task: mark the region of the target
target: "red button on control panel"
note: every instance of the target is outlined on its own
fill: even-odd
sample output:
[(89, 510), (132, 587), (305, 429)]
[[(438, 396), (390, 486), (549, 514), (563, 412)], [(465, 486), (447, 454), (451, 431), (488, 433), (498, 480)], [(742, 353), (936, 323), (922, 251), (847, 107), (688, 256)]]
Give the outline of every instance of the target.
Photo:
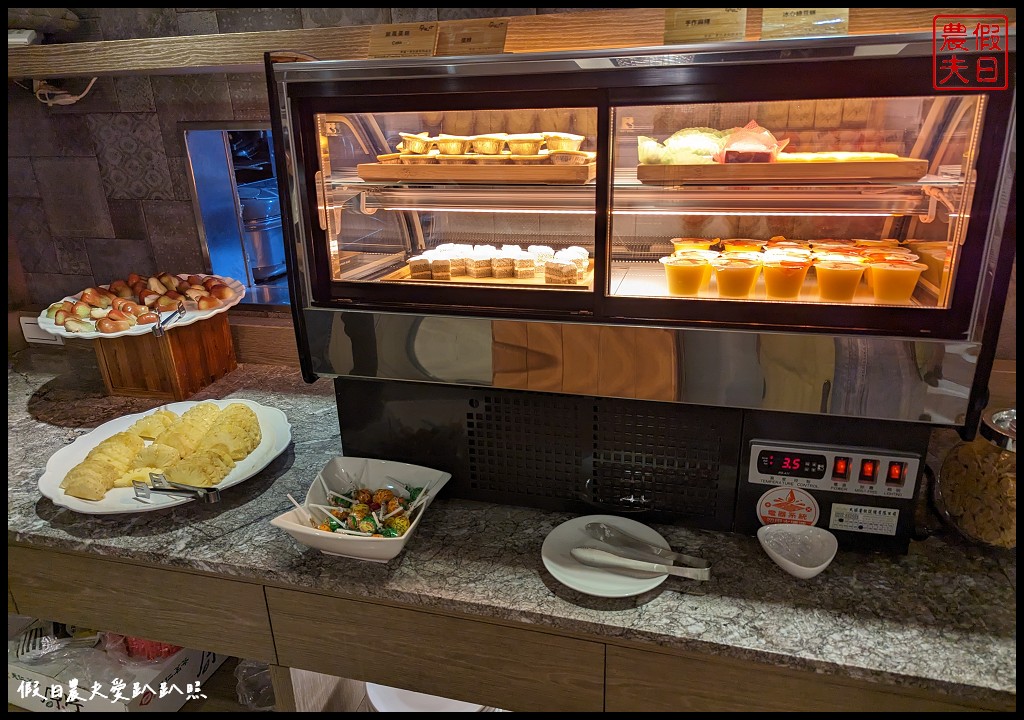
[(850, 458), (841, 456), (835, 456), (833, 466), (832, 478), (836, 480), (847, 480), (849, 477), (851, 463)]
[(886, 476), (886, 484), (893, 485), (903, 485), (906, 466), (906, 462), (891, 461), (888, 466), (888, 470)]
[(858, 481), (864, 483), (873, 483), (877, 479), (878, 467), (879, 464), (877, 460), (871, 459), (864, 459), (861, 461)]

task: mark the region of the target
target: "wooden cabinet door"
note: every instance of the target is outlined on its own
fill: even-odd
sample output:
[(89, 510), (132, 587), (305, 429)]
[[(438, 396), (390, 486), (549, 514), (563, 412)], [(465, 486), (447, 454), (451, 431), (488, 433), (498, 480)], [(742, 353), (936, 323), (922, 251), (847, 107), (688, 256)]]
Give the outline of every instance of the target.
[(45, 550), (9, 546), (9, 589), (21, 614), (165, 642), (242, 658), (274, 662), (275, 654), (263, 589), (261, 585)]
[(603, 705), (604, 645), (527, 629), (427, 612), (267, 587), (267, 596), (280, 664), (515, 711), (602, 711)]
[[(955, 697), (927, 693), (922, 690), (879, 685), (802, 671), (783, 669), (757, 663), (695, 655), (687, 656), (607, 646), (606, 711), (705, 712), (751, 711), (783, 712), (790, 711), (962, 711), (980, 709), (965, 701), (962, 705)], [(1006, 709), (1015, 709), (1015, 699), (1008, 699)]]

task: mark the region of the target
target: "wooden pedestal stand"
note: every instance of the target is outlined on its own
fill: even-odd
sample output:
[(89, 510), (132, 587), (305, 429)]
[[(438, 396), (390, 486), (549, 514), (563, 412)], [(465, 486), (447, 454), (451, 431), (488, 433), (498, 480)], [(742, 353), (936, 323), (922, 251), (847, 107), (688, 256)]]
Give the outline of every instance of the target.
[(186, 400), (201, 389), (219, 379), (236, 368), (237, 364), (232, 338), (226, 313), (220, 313), (189, 325), (168, 328), (162, 338), (151, 334), (96, 339), (94, 343), (99, 367), (108, 393), (114, 395), (161, 398), (177, 401)]

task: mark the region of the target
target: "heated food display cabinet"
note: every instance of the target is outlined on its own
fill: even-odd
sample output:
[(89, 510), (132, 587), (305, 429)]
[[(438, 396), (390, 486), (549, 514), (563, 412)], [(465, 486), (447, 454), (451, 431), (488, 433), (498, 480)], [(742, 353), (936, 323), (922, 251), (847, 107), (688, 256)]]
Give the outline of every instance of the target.
[(971, 436), (982, 410), (1015, 251), (1015, 76), (1006, 90), (947, 92), (932, 88), (931, 36), (883, 36), (566, 53), (398, 60), (267, 62), (294, 314), (303, 375), (335, 379), (344, 454), (383, 457), (442, 468), (454, 474), (446, 492), (462, 497), (580, 512), (601, 510), (748, 534), (767, 522), (800, 522), (831, 528), (844, 545), (906, 550), (931, 430), (942, 425)]

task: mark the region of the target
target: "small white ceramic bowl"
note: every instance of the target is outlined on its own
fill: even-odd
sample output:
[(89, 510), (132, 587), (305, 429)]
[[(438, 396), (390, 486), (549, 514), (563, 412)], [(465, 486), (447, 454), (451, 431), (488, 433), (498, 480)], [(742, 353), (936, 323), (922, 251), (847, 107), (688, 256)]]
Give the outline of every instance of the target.
[(829, 566), (836, 554), (838, 547), (838, 542), (834, 534), (825, 529), (814, 526), (788, 523), (780, 523), (762, 526), (756, 533), (762, 547), (771, 559), (784, 570), (795, 577), (806, 579), (816, 576)]
[(288, 532), (296, 541), (327, 554), (378, 562), (388, 562), (399, 554), (415, 531), (436, 495), (451, 477), (449, 473), (434, 469), (405, 463), (357, 457), (335, 457), (328, 462), (308, 489), (304, 503), (316, 519), (323, 520), (324, 514), (309, 505), (330, 505), (319, 478), (323, 479), (330, 490), (351, 497), (353, 492), (362, 487), (375, 490), (388, 487), (397, 495), (409, 498), (407, 487), (427, 487), (429, 494), (424, 506), (415, 511), (416, 516), (409, 528), (402, 536), (393, 538), (384, 537), (380, 538), (327, 532), (311, 527), (304, 519), (300, 511), (295, 508), (271, 520), (272, 525)]

